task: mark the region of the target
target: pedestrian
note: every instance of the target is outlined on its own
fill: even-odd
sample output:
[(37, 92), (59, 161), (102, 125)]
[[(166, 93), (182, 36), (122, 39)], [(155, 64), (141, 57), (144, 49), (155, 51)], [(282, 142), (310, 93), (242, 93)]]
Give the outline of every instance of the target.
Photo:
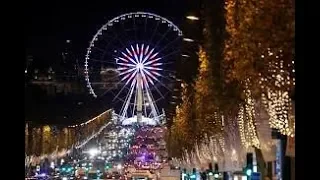
[(207, 176), (206, 172), (202, 172), (200, 175), (202, 180), (207, 180)]

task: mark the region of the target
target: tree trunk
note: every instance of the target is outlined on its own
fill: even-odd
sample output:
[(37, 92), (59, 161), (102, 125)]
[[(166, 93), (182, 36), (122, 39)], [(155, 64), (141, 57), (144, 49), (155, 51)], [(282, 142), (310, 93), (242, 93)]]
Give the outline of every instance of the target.
[(262, 154), (261, 149), (259, 149), (255, 147), (255, 151), (257, 164), (257, 169), (259, 173), (260, 171), (262, 179), (265, 179), (263, 178), (267, 177), (266, 164), (265, 160), (264, 159)]

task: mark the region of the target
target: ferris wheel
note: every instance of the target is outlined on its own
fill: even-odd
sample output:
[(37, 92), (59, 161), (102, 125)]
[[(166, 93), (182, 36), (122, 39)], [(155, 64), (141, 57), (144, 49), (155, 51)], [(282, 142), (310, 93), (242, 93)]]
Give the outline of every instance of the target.
[(115, 17), (100, 28), (91, 41), (85, 59), (85, 78), (89, 91), (94, 97), (113, 96), (112, 102), (121, 104), (118, 113), (121, 120), (141, 122), (157, 122), (162, 113), (159, 110), (157, 104), (164, 100), (168, 93), (173, 90), (173, 86), (175, 81), (175, 68), (178, 58), (180, 58), (180, 49), (182, 41), (182, 32), (177, 26), (167, 19), (156, 14), (144, 12), (128, 13)]

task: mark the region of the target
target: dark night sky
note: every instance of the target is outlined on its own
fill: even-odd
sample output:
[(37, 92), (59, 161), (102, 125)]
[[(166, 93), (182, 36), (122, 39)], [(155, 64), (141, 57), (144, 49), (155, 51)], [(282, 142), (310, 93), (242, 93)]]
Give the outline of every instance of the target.
[[(98, 29), (109, 20), (124, 13), (135, 11), (143, 11), (156, 13), (169, 19), (179, 26), (183, 18), (186, 11), (186, 5), (184, 0), (166, 0), (156, 1), (150, 0), (146, 1), (132, 0), (105, 0), (101, 1), (69, 1), (50, 3), (47, 1), (31, 1), (26, 8), (25, 34), (26, 44), (26, 53), (33, 56), (44, 63), (49, 64), (57, 60), (59, 54), (64, 47), (63, 45), (67, 39), (71, 39), (75, 53), (80, 57), (80, 61), (83, 61), (85, 53), (91, 39)], [(64, 114), (70, 114), (69, 118), (73, 118), (71, 114), (77, 112), (70, 112), (78, 108), (76, 105), (70, 105), (73, 107), (67, 107), (61, 112), (49, 110), (53, 107), (49, 104), (53, 102), (58, 103), (58, 100), (49, 100), (42, 97), (39, 101), (35, 98), (31, 97), (33, 103), (38, 103), (33, 107), (40, 107), (34, 112), (40, 114), (32, 117), (40, 117), (36, 120), (42, 122), (42, 118), (46, 119), (44, 123), (54, 123), (60, 121), (61, 117), (63, 118)], [(85, 106), (81, 116), (85, 113), (87, 117), (91, 117), (98, 112), (90, 111), (89, 107), (96, 102), (88, 102), (83, 104)], [(26, 100), (26, 106), (29, 106), (30, 100), (29, 96)], [(42, 108), (46, 108), (51, 113), (48, 113)], [(70, 96), (71, 101), (76, 99)], [(37, 94), (35, 91), (30, 94)], [(76, 115), (75, 118), (79, 119)]]
[(183, 17), (185, 10), (183, 0), (140, 1), (138, 0), (106, 0), (102, 1), (83, 1), (85, 2), (78, 1), (75, 3), (70, 1), (66, 1), (62, 3), (56, 3), (50, 4), (45, 1), (31, 3), (27, 9), (26, 32), (26, 39), (27, 53), (41, 57), (47, 61), (51, 57), (55, 57), (56, 53), (61, 49), (61, 44), (65, 42), (66, 39), (71, 39), (75, 47), (76, 53), (84, 54), (88, 45), (88, 43), (99, 28), (110, 19), (123, 13), (133, 11), (146, 11), (153, 12), (168, 18), (178, 25)]

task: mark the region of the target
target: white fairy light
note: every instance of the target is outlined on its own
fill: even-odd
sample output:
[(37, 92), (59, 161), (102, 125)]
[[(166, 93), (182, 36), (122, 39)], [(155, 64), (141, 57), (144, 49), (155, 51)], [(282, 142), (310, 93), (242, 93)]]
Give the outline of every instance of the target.
[[(294, 68), (294, 63), (293, 59), (290, 65), (290, 63), (285, 66), (284, 61), (280, 59), (280, 63), (272, 61), (268, 63), (269, 72), (271, 72), (271, 76), (269, 75), (265, 78), (261, 77), (260, 81), (261, 89), (263, 90), (262, 97), (262, 101), (268, 113), (270, 126), (272, 128), (278, 129), (280, 133), (290, 136), (294, 136), (295, 130), (295, 122), (292, 109), (293, 107), (292, 101), (289, 95), (290, 90), (295, 87)], [(284, 67), (288, 67), (289, 69), (284, 69)], [(274, 84), (270, 83), (270, 82), (274, 81)], [(282, 54), (279, 55), (282, 56)]]

